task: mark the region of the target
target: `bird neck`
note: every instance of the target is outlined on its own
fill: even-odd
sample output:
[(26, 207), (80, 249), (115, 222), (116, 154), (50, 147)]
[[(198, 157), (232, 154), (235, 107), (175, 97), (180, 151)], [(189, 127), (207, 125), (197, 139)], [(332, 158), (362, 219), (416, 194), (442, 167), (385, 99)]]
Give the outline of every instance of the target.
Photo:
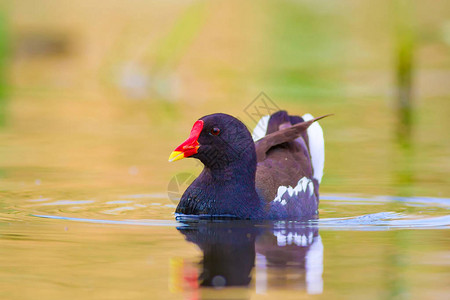
[(255, 189), (256, 158), (255, 160), (244, 160), (239, 163), (231, 163), (221, 168), (211, 168), (206, 166), (198, 177), (188, 188), (183, 195), (177, 208), (176, 212), (182, 214), (210, 215), (213, 216), (223, 215), (234, 216), (243, 219), (261, 219), (264, 215), (264, 207)]
[(255, 188), (256, 164), (256, 160), (246, 161), (234, 161), (222, 166), (219, 165), (205, 166), (202, 173), (206, 180), (214, 184), (223, 184), (229, 185), (234, 183), (239, 184), (237, 183), (244, 184), (250, 188)]
[(205, 167), (198, 179), (205, 193), (203, 200), (209, 203), (215, 214), (226, 214), (235, 215), (241, 218), (249, 218), (258, 215), (260, 210), (262, 211), (262, 205), (255, 188), (256, 160), (253, 164), (246, 164), (242, 162), (228, 165), (224, 168), (216, 169)]

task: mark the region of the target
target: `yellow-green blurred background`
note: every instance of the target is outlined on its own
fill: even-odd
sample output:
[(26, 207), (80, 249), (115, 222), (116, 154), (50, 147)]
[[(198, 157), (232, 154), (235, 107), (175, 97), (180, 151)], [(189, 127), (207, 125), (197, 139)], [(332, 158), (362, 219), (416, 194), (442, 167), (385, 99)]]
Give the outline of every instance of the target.
[[(250, 127), (255, 126), (243, 111), (262, 91), (280, 107), (294, 114), (311, 113), (315, 116), (334, 112), (334, 117), (321, 121), (326, 141), (326, 164), (321, 193), (356, 193), (384, 195), (449, 197), (450, 191), (450, 125), (450, 3), (446, 1), (358, 1), (354, 0), (334, 1), (138, 1), (36, 1), (18, 0), (2, 2), (0, 18), (1, 75), (0, 102), (0, 192), (9, 197), (30, 197), (43, 194), (53, 197), (88, 197), (120, 192), (166, 192), (168, 181), (179, 172), (199, 172), (201, 168), (192, 159), (168, 165), (167, 158), (172, 149), (185, 139), (194, 121), (205, 114), (223, 112), (238, 116)], [(399, 110), (400, 95), (406, 95), (407, 102)]]
[[(324, 292), (319, 299), (442, 299), (448, 296), (448, 199), (450, 195), (450, 1), (438, 0), (279, 0), (239, 1), (61, 0), (3, 0), (0, 5), (0, 299), (181, 299), (183, 294), (172, 289), (184, 276), (173, 262), (201, 271), (202, 252), (177, 231), (173, 215), (175, 205), (167, 196), (168, 183), (179, 173), (200, 173), (201, 165), (190, 159), (168, 164), (169, 153), (188, 136), (193, 122), (207, 113), (224, 112), (239, 117), (250, 128), (255, 125), (244, 110), (263, 92), (278, 106), (294, 114), (336, 114), (322, 121), (326, 144), (325, 174), (321, 185), (320, 234), (323, 239), (322, 257), (315, 263), (323, 266)], [(307, 299), (304, 271), (295, 276), (267, 265), (267, 274), (278, 280), (269, 283), (267, 294), (254, 294), (254, 282), (239, 298)], [(197, 293), (197, 298), (218, 297), (207, 290)], [(352, 217), (347, 223), (339, 219), (327, 227), (327, 219)], [(399, 229), (388, 217), (405, 221)], [(302, 287), (296, 290), (282, 282), (295, 282)], [(184, 298), (196, 299), (195, 293)]]

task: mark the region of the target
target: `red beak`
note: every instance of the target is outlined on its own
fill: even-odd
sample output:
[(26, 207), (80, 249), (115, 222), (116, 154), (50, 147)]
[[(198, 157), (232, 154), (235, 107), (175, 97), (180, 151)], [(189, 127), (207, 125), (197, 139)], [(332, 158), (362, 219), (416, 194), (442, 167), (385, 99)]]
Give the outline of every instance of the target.
[(189, 138), (176, 148), (171, 154), (169, 158), (169, 162), (179, 160), (193, 155), (197, 153), (199, 146), (198, 139), (201, 132), (203, 128), (203, 121), (198, 119), (194, 124), (190, 134)]

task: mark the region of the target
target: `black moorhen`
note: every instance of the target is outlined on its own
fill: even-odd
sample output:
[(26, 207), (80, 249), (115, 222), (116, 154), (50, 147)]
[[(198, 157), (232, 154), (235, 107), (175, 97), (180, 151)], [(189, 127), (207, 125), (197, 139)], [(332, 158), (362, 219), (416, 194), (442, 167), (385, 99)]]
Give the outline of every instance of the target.
[(175, 149), (169, 157), (169, 161), (175, 161), (187, 157), (198, 158), (204, 165), (203, 171), (185, 191), (176, 209), (177, 218), (191, 217), (206, 218), (269, 219), (301, 219), (315, 217), (318, 213), (319, 195), (318, 191), (323, 172), (324, 160), (324, 143), (322, 130), (319, 124), (314, 122), (326, 116), (315, 118), (308, 114), (301, 117), (288, 115), (287, 111), (279, 111), (269, 116), (265, 116), (260, 120), (253, 133), (253, 137), (243, 123), (230, 115), (219, 113), (205, 116), (195, 122), (188, 139)]

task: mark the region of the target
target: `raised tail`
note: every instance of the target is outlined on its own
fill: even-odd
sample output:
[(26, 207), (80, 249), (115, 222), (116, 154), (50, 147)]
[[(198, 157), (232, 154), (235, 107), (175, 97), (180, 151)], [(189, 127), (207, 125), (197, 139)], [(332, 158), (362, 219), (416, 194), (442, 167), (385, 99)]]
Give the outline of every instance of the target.
[(289, 116), (286, 111), (278, 111), (276, 113), (262, 117), (255, 128), (252, 135), (255, 142), (258, 162), (263, 160), (267, 151), (275, 145), (290, 141), (306, 133), (308, 142), (308, 146), (313, 170), (313, 177), (320, 183), (323, 175), (325, 155), (323, 131), (317, 120), (321, 119), (329, 115), (314, 118), (311, 114), (306, 114), (301, 117), (297, 116)]
[[(312, 123), (307, 130), (308, 138), (308, 145), (310, 153), (313, 170), (313, 177), (320, 183), (323, 176), (324, 165), (325, 157), (324, 140), (323, 131), (319, 123), (317, 122)], [(309, 121), (315, 118), (310, 114), (306, 114), (302, 116), (304, 121)]]

